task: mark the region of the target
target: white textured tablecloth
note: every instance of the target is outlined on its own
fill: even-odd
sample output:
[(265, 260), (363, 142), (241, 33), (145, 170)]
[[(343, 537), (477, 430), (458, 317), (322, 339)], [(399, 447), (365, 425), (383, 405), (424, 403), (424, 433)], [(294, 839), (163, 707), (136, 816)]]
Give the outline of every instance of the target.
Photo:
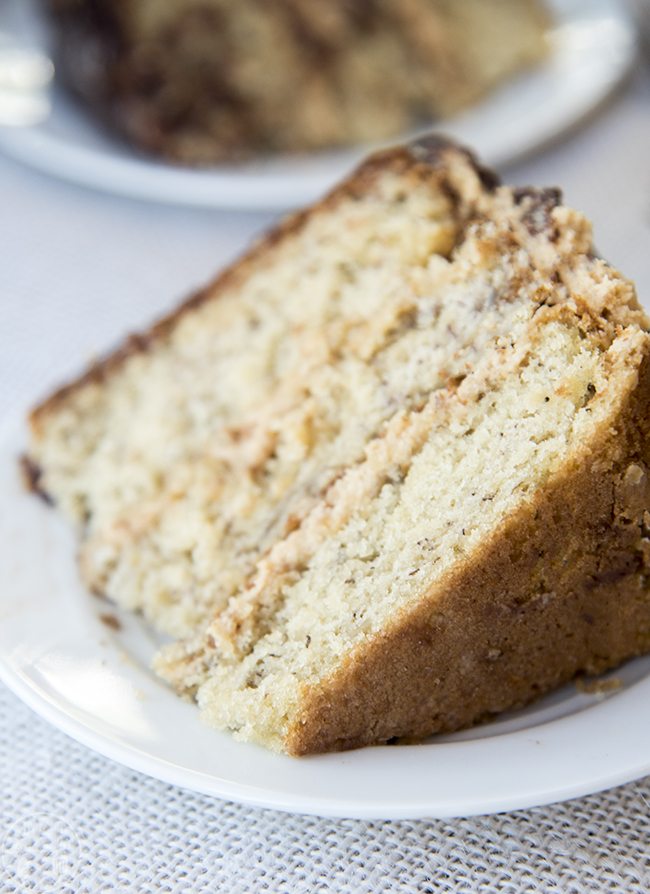
[[(0, 891), (5, 892), (259, 892), (493, 892), (646, 892), (650, 890), (650, 778), (562, 805), (457, 821), (369, 822), (300, 817), (234, 805), (171, 787), (123, 768), (95, 754), (48, 726), (0, 685)], [(161, 207), (98, 194), (51, 180), (0, 157), (0, 415), (14, 415), (132, 328), (142, 325), (213, 274), (271, 220), (267, 217)], [(568, 202), (586, 211), (595, 222), (598, 251), (636, 280), (641, 295), (650, 306), (650, 79), (640, 69), (627, 91), (603, 113), (553, 149), (505, 172), (513, 183), (563, 184)]]

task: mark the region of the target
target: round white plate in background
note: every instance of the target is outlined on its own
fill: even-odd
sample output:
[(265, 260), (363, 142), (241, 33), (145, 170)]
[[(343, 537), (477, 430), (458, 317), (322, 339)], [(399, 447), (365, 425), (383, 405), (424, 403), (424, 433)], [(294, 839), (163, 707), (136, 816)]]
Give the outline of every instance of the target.
[[(197, 206), (238, 209), (281, 209), (311, 202), (338, 181), (371, 147), (294, 157), (284, 156), (242, 165), (224, 165), (204, 170), (185, 169), (140, 156), (106, 134), (54, 81), (51, 91), (51, 113), (39, 123), (20, 127), (0, 127), (0, 150), (49, 174), (90, 187), (142, 199)], [(493, 92), (479, 105), (459, 117), (432, 125), (474, 148), (489, 164), (502, 165), (553, 139), (587, 115), (606, 98), (627, 73), (635, 59), (636, 32), (623, 0), (548, 0), (555, 22), (550, 35), (551, 51), (545, 63)], [(39, 44), (42, 33), (35, 18), (24, 13), (28, 0), (19, 0), (21, 15), (17, 16), (14, 38), (24, 46)]]
[(73, 535), (56, 513), (23, 490), (16, 461), (25, 443), (20, 425), (8, 428), (0, 440), (0, 652), (0, 678), (35, 711), (81, 743), (134, 769), (173, 784), (234, 801), (281, 810), (327, 816), (386, 819), (465, 816), (536, 806), (600, 790), (650, 773), (650, 657), (638, 659), (609, 675), (621, 685), (592, 695), (572, 684), (527, 708), (466, 732), (437, 738), (420, 745), (386, 746), (298, 759), (271, 753), (257, 746), (239, 742), (202, 724), (196, 707), (178, 698), (148, 668), (158, 642), (139, 618), (119, 613), (111, 604), (84, 592), (76, 572)]

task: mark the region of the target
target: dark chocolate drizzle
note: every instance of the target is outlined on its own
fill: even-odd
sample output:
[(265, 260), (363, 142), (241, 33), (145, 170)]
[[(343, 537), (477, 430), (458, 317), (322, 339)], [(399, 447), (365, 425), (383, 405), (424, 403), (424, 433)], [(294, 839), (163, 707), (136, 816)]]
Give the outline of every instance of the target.
[(500, 185), (501, 181), (497, 173), (491, 169), (482, 165), (472, 151), (440, 133), (431, 133), (417, 138), (408, 144), (409, 150), (415, 159), (420, 160), (433, 166), (439, 164), (444, 154), (449, 151), (461, 152), (467, 159), (475, 170), (483, 186), (488, 192), (492, 192)]
[(24, 454), (19, 457), (19, 465), (23, 480), (27, 489), (42, 499), (47, 505), (54, 505), (54, 502), (48, 493), (41, 487), (42, 471), (40, 467), (28, 455)]
[(560, 189), (552, 187), (538, 189), (534, 187), (520, 187), (512, 190), (513, 197), (515, 204), (526, 206), (521, 218), (522, 222), (533, 236), (545, 232), (555, 235), (556, 230), (550, 214), (562, 201), (562, 194)]

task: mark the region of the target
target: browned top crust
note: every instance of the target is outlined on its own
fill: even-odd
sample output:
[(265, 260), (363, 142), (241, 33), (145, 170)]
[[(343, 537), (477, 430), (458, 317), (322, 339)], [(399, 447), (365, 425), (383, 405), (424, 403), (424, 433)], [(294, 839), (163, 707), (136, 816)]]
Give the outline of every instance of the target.
[[(502, 183), (499, 175), (493, 170), (483, 165), (470, 149), (439, 133), (431, 133), (419, 137), (404, 146), (403, 151), (409, 154), (412, 159), (419, 162), (423, 162), (432, 167), (438, 165), (450, 149), (461, 154), (473, 166), (486, 192), (492, 192)], [(400, 149), (394, 149), (387, 152), (397, 153)], [(381, 157), (382, 153), (377, 153), (375, 157)]]

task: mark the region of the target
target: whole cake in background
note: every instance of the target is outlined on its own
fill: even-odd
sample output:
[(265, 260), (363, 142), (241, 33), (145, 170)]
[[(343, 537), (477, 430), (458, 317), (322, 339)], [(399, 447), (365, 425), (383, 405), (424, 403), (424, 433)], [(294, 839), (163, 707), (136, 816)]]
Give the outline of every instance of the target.
[(594, 253), (590, 225), (581, 214), (563, 205), (558, 190), (504, 187), (466, 151), (435, 137), (373, 155), (322, 202), (286, 220), (210, 286), (33, 411), (27, 471), (30, 485), (57, 505), (79, 529), (81, 572), (88, 589), (104, 594), (176, 638), (156, 659), (156, 670), (180, 692), (196, 699), (209, 724), (293, 755), (337, 749), (456, 729), (532, 699), (583, 672), (599, 672), (650, 648), (650, 332), (632, 284)]
[(239, 0), (46, 0), (54, 27), (56, 75), (96, 113), (137, 147), (178, 162), (201, 165), (260, 154), (302, 151), (385, 139), (471, 104), (508, 76), (544, 57), (547, 19), (541, 0)]

